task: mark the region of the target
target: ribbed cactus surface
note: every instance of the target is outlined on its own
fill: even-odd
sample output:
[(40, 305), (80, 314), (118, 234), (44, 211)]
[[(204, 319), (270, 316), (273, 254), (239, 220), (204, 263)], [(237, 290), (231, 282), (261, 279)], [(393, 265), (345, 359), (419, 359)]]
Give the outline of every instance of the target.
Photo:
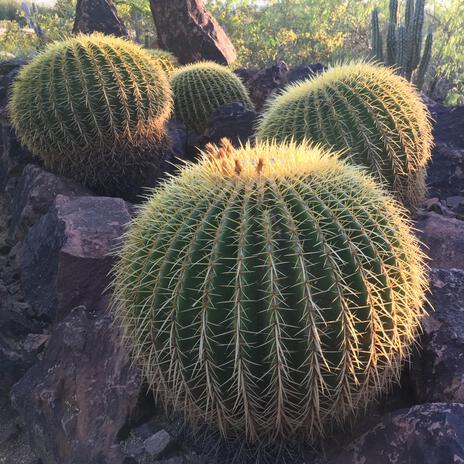
[(399, 377), (401, 361), (407, 356), (421, 317), (424, 286), (422, 254), (398, 205), (361, 171), (317, 147), (265, 144), (233, 150), (225, 141), (220, 147), (210, 146), (198, 165), (189, 165), (157, 191), (143, 207), (127, 235), (116, 271), (114, 310), (128, 344), (152, 387), (156, 390), (165, 404), (185, 414), (192, 423), (204, 422), (219, 429), (225, 436), (245, 439), (249, 444), (314, 440), (361, 409)]
[(225, 67), (212, 62), (202, 62), (185, 66), (176, 70), (171, 79), (171, 84), (174, 96), (174, 110), (176, 118), (183, 121), (188, 126), (200, 133), (204, 130), (211, 116), (215, 110), (228, 103), (239, 102), (249, 109), (253, 107), (247, 91), (240, 79), (235, 74)]
[(53, 44), (24, 67), (15, 81), (9, 106), (12, 122), (21, 142), (44, 161), (45, 166), (57, 172), (77, 179), (92, 187), (106, 189), (110, 183), (117, 184), (136, 171), (144, 170), (149, 163), (157, 161), (156, 148), (165, 135), (165, 123), (172, 110), (172, 99), (168, 78), (145, 51), (131, 42), (98, 34), (91, 36), (81, 36)]
[(169, 77), (174, 71), (178, 66), (178, 61), (176, 57), (171, 53), (167, 51), (160, 49), (145, 49), (157, 62), (166, 73)]
[(293, 139), (298, 142), (307, 139), (337, 150), (344, 150), (352, 162), (367, 167), (375, 177), (388, 187), (406, 206), (413, 208), (423, 199), (425, 191), (425, 169), (431, 155), (432, 136), (428, 111), (410, 84), (387, 68), (362, 63), (335, 67), (315, 79), (291, 87), (271, 102), (258, 127), (256, 138), (281, 141)]

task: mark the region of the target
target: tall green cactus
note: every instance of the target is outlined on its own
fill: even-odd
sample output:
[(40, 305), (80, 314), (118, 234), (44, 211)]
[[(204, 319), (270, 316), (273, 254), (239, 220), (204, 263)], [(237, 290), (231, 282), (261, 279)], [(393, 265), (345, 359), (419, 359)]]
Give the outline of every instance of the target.
[(428, 111), (411, 85), (387, 67), (360, 63), (335, 67), (316, 78), (291, 87), (271, 102), (259, 124), (257, 135), (258, 140), (272, 140), (283, 141), (292, 139), (300, 143), (305, 139), (345, 152), (352, 162), (367, 167), (375, 177), (389, 188), (401, 202), (413, 210), (423, 199), (425, 192), (425, 169), (431, 155), (432, 134)]
[(126, 40), (96, 34), (91, 36), (80, 36), (52, 44), (22, 69), (14, 83), (9, 107), (12, 123), (22, 143), (43, 160), (46, 167), (60, 174), (71, 177), (101, 192), (112, 193), (131, 176), (137, 177), (149, 167), (159, 162), (157, 149), (166, 136), (165, 124), (172, 110), (172, 95), (167, 77), (150, 56), (138, 46)]
[(384, 54), (382, 36), (377, 10), (373, 10), (371, 23), (372, 33), (372, 54), (377, 61), (396, 68), (399, 74), (415, 84), (418, 88), (422, 89), (432, 53), (432, 33), (428, 34), (422, 57), (421, 53), (423, 38), (423, 28), (425, 16), (425, 0), (407, 0), (405, 10), (405, 25), (398, 25), (398, 0), (390, 0), (390, 13), (387, 31), (386, 54)]
[(205, 129), (210, 118), (215, 110), (228, 103), (239, 102), (249, 109), (253, 107), (247, 90), (239, 78), (227, 68), (212, 62), (201, 62), (178, 68), (171, 77), (171, 84), (174, 96), (174, 116), (199, 133)]
[(425, 284), (422, 253), (397, 204), (357, 168), (340, 161), (320, 148), (293, 144), (286, 145), (260, 144), (235, 150), (225, 141), (221, 147), (210, 146), (199, 164), (185, 166), (178, 177), (170, 180), (150, 198), (130, 228), (117, 265), (113, 308), (127, 342), (149, 382), (167, 406), (182, 412), (192, 423), (205, 422), (229, 438), (240, 438), (250, 444), (316, 440), (360, 411), (399, 377), (402, 362), (407, 356), (421, 319)]

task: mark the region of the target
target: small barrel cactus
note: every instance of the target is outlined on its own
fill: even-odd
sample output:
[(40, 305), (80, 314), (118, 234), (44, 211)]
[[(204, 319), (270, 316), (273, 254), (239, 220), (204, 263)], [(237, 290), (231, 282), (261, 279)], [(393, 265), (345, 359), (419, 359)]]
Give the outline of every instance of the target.
[(432, 137), (429, 113), (412, 86), (403, 78), (393, 73), (390, 69), (369, 64), (360, 63), (335, 67), (318, 77), (293, 86), (272, 101), (259, 124), (257, 135), (258, 140), (273, 139), (280, 141), (292, 139), (298, 142), (307, 139), (346, 153), (352, 162), (367, 167), (375, 177), (387, 187), (409, 208), (413, 209), (423, 200), (425, 193), (425, 170), (431, 155)]
[(115, 273), (114, 312), (123, 330), (124, 337), (147, 378), (166, 404), (184, 413), (191, 423), (205, 422), (231, 439), (245, 439), (250, 445), (294, 440), (311, 442), (354, 415), (399, 377), (402, 361), (406, 358), (421, 320), (425, 283), (422, 254), (398, 204), (357, 167), (347, 164), (319, 147), (291, 144), (278, 145), (263, 143), (234, 150), (228, 142), (219, 147), (210, 145), (198, 165), (187, 165), (178, 176), (165, 183), (142, 208), (126, 238)]
[(156, 61), (165, 72), (170, 77), (173, 72), (178, 66), (178, 61), (176, 57), (171, 53), (167, 51), (160, 49), (145, 49)]
[(43, 160), (46, 167), (60, 174), (71, 177), (95, 189), (106, 191), (110, 185), (118, 185), (132, 175), (142, 172), (150, 165), (158, 162), (157, 147), (165, 140), (166, 134), (165, 124), (172, 110), (172, 96), (167, 76), (149, 55), (138, 46), (126, 40), (96, 34), (91, 36), (80, 36), (52, 44), (22, 69), (13, 85), (9, 108), (12, 123), (22, 143)]
[(199, 133), (205, 129), (210, 118), (214, 111), (228, 103), (239, 102), (249, 109), (253, 107), (247, 90), (237, 75), (225, 67), (212, 62), (202, 62), (185, 66), (176, 70), (171, 79), (171, 84), (174, 96), (174, 116)]

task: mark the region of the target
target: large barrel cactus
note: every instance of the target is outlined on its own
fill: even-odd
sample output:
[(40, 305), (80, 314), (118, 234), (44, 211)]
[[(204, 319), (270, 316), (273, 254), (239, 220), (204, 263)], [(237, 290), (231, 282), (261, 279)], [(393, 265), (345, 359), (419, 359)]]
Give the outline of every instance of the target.
[(165, 123), (172, 110), (172, 97), (167, 76), (149, 55), (138, 46), (126, 40), (96, 34), (91, 36), (80, 36), (61, 42), (54, 43), (22, 69), (13, 86), (9, 107), (12, 122), (21, 142), (44, 161), (45, 166), (61, 174), (72, 177), (92, 187), (106, 190), (109, 184), (118, 185), (127, 177), (141, 173), (151, 164), (157, 162), (156, 148), (166, 137)]
[(265, 144), (233, 150), (225, 141), (221, 147), (210, 146), (199, 164), (185, 167), (178, 178), (171, 179), (150, 198), (130, 228), (116, 268), (114, 310), (129, 345), (152, 386), (157, 390), (165, 404), (183, 412), (191, 422), (205, 421), (228, 437), (245, 439), (249, 444), (314, 440), (361, 409), (399, 377), (401, 362), (407, 356), (420, 322), (425, 284), (421, 251), (398, 205), (358, 168), (349, 165), (317, 147)]
[(185, 66), (176, 70), (171, 79), (171, 84), (174, 96), (174, 110), (176, 118), (183, 121), (188, 126), (200, 133), (205, 129), (212, 114), (223, 105), (234, 102), (239, 102), (249, 109), (253, 107), (248, 92), (238, 76), (225, 67), (212, 62), (202, 62)]
[(425, 169), (431, 155), (432, 136), (429, 113), (412, 86), (403, 78), (396, 75), (389, 69), (368, 64), (352, 64), (333, 68), (316, 78), (291, 87), (271, 102), (258, 127), (257, 136), (259, 140), (268, 139), (301, 141), (308, 139), (337, 150), (344, 150), (353, 162), (367, 167), (375, 177), (390, 189), (409, 208), (415, 208), (425, 196)]

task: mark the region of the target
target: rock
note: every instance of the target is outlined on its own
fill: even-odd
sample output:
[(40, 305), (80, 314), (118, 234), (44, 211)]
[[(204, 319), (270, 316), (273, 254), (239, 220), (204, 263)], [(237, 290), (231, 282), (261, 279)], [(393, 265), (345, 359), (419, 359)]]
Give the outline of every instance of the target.
[(464, 269), (464, 221), (453, 218), (448, 218), (432, 212), (428, 212), (417, 221), (416, 226), (418, 230), (418, 237), (426, 247), (425, 251), (431, 260), (428, 264), (434, 268), (441, 268), (445, 269), (458, 268)]
[(157, 32), (157, 38), (160, 48), (171, 51), (176, 56), (181, 64), (206, 60), (214, 61), (220, 64), (228, 65), (236, 60), (236, 51), (223, 29), (211, 14), (207, 11), (202, 0), (150, 0), (150, 5)]
[(203, 135), (207, 142), (218, 144), (222, 138), (227, 137), (234, 146), (238, 146), (242, 143), (246, 143), (253, 136), (256, 124), (260, 114), (252, 110), (245, 108), (240, 102), (235, 102), (224, 105), (213, 113), (208, 124), (208, 126)]
[(432, 108), (432, 113), (435, 121), (434, 128), (434, 136), (436, 141), (450, 145), (455, 147), (464, 148), (464, 106), (448, 107), (438, 104)]
[(145, 440), (143, 444), (144, 448), (148, 454), (154, 458), (160, 457), (172, 444), (172, 439), (169, 433), (163, 429), (158, 432)]
[(134, 367), (121, 343), (120, 336), (108, 314), (81, 306), (74, 309), (54, 328), (42, 360), (28, 371), (12, 390), (12, 400), (27, 428), (31, 445), (43, 462), (49, 464), (122, 464), (124, 457), (117, 443), (119, 432), (136, 418), (139, 398), (143, 393), (140, 372)]
[(250, 97), (255, 105), (257, 111), (261, 111), (263, 108), (266, 101), (279, 90), (281, 90), (288, 83), (288, 73), (289, 69), (285, 62), (278, 60), (276, 62), (261, 70), (251, 71), (247, 70), (243, 71), (239, 69), (235, 72), (244, 82), (250, 93)]
[(49, 320), (62, 319), (70, 308), (80, 305), (88, 305), (95, 309), (99, 307), (104, 292), (110, 280), (108, 276), (114, 261), (113, 252), (131, 217), (130, 206), (121, 199), (115, 198), (85, 196), (73, 198), (58, 194), (53, 206), (29, 231), (25, 239), (19, 258), (21, 269), (21, 281), (26, 300), (31, 304), (36, 315)]
[(432, 153), (432, 159), (428, 169), (428, 174), (427, 183), (429, 191), (429, 196), (434, 196), (443, 199), (452, 196), (464, 194), (464, 149), (451, 148), (444, 144), (437, 144)]
[(432, 269), (430, 277), (430, 287), (431, 293), (429, 297), (432, 308), (423, 323), (423, 332), (420, 342), (421, 350), (414, 358), (412, 362), (411, 381), (414, 389), (416, 400), (420, 402), (455, 402), (464, 403), (464, 270), (450, 269)]
[(111, 0), (77, 0), (75, 20), (73, 30), (73, 34), (81, 33), (88, 34), (95, 32), (100, 32), (106, 35), (112, 35), (120, 37), (127, 37), (128, 33), (127, 29), (118, 15), (116, 8)]
[(303, 64), (296, 67), (290, 69), (287, 75), (288, 84), (291, 84), (313, 78), (318, 74), (325, 72), (327, 68), (319, 62), (315, 64)]
[(22, 175), (18, 178), (10, 198), (9, 225), (8, 239), (13, 243), (22, 240), (25, 236), (29, 228), (37, 222), (39, 218), (48, 212), (58, 194), (65, 195), (69, 197), (91, 195), (90, 191), (79, 184), (69, 179), (57, 176), (33, 164), (29, 164), (24, 169)]
[(447, 464), (464, 462), (464, 405), (460, 404), (432, 403), (412, 407), (408, 409), (404, 409), (388, 414), (378, 423), (345, 447), (343, 451), (336, 456), (329, 459), (330, 464), (428, 464)]

